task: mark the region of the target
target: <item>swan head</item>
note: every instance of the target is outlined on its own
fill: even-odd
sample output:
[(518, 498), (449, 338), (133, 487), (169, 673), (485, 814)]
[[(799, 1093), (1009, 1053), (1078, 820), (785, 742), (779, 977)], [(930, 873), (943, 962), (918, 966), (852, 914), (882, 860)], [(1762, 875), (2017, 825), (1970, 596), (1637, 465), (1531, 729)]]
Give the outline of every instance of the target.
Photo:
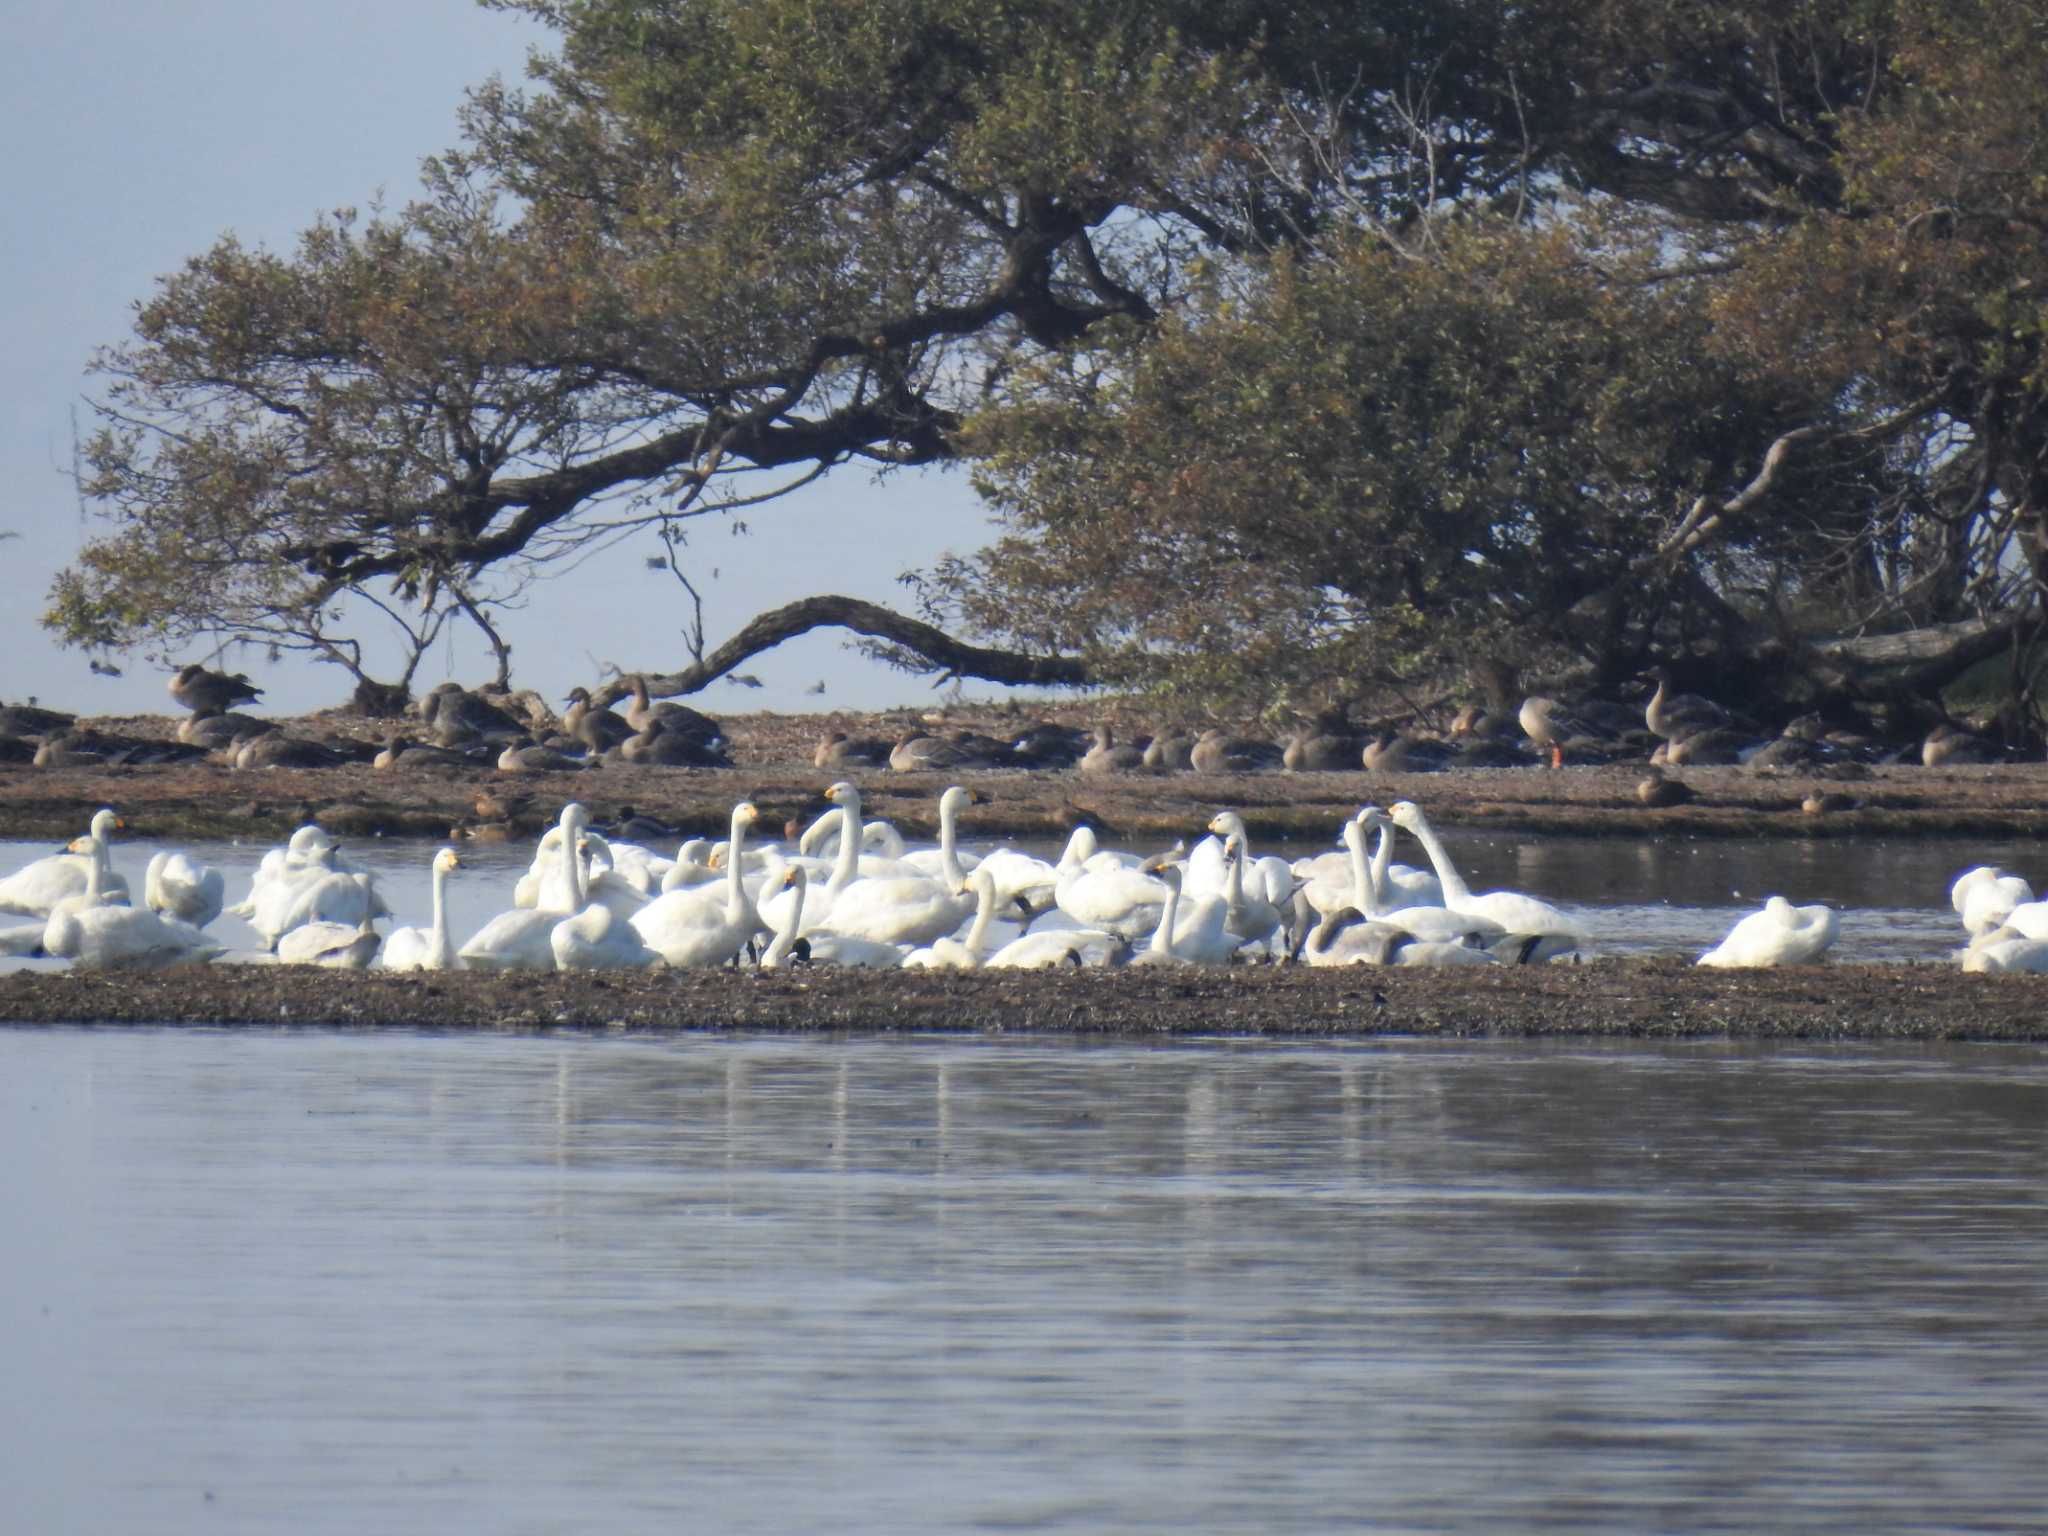
[(1414, 802), (1404, 800), (1395, 803), (1390, 809), (1389, 815), (1393, 825), (1412, 832), (1423, 821), (1423, 814), (1420, 807)]
[(842, 780), (833, 784), (824, 791), (824, 798), (842, 807), (849, 804), (859, 805), (859, 791), (851, 782)]
[(94, 839), (101, 842), (108, 841), (112, 832), (125, 826), (121, 817), (112, 808), (102, 808), (94, 814), (89, 824), (89, 835)]
[(431, 869), (433, 873), (440, 874), (449, 873), (460, 867), (461, 862), (456, 849), (445, 846), (438, 850), (432, 862)]
[(568, 802), (560, 813), (559, 824), (567, 836), (573, 829), (578, 832), (590, 824), (590, 812), (581, 802)]
[(1234, 836), (1242, 838), (1245, 832), (1244, 822), (1235, 812), (1224, 811), (1216, 814), (1207, 825), (1206, 831), (1227, 838)]
[(801, 865), (791, 865), (784, 868), (779, 885), (779, 889), (795, 889), (800, 891), (806, 888), (808, 878), (806, 868)]
[(750, 827), (759, 820), (760, 813), (752, 802), (742, 801), (734, 809), (732, 816), (732, 824), (735, 829)]

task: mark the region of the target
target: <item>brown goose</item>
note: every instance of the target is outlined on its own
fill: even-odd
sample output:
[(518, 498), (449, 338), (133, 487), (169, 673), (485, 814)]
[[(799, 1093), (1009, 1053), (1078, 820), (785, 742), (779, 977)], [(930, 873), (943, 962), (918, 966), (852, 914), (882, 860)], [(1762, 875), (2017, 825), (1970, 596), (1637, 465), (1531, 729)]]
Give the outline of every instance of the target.
[(880, 738), (854, 737), (843, 731), (832, 731), (820, 740), (813, 753), (813, 764), (819, 768), (879, 768), (887, 766), (893, 744)]
[(1093, 731), (1094, 743), (1076, 765), (1078, 772), (1090, 775), (1142, 772), (1147, 768), (1144, 750), (1132, 745), (1120, 745), (1115, 742), (1111, 726), (1099, 725)]
[(1144, 759), (1147, 767), (1156, 771), (1186, 771), (1192, 768), (1193, 740), (1182, 732), (1162, 732), (1152, 738), (1145, 748)]
[(1645, 723), (1653, 734), (1666, 740), (1674, 740), (1696, 735), (1705, 731), (1726, 729), (1738, 723), (1728, 710), (1710, 700), (1697, 695), (1671, 693), (1671, 674), (1666, 668), (1658, 667), (1652, 671), (1658, 685), (1644, 710)]
[(241, 702), (261, 697), (262, 690), (254, 685), (242, 674), (229, 675), (211, 670), (195, 662), (182, 667), (167, 684), (171, 697), (183, 707), (198, 713), (226, 712)]
[(1190, 766), (1194, 771), (1206, 774), (1252, 772), (1281, 767), (1282, 751), (1273, 743), (1255, 738), (1230, 736), (1219, 728), (1209, 728), (1196, 740), (1190, 754)]

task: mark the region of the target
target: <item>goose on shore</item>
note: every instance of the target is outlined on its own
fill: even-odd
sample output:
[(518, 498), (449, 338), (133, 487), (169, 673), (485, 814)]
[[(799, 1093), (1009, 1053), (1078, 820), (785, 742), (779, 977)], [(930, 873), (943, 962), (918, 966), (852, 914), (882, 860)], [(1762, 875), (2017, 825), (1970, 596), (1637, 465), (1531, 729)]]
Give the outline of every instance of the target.
[(259, 698), (264, 690), (254, 686), (244, 674), (227, 674), (211, 670), (201, 664), (193, 663), (180, 668), (167, 684), (170, 696), (183, 707), (196, 713), (222, 713), (233, 709), (238, 703)]
[(1147, 771), (1145, 749), (1136, 746), (1116, 743), (1111, 727), (1105, 724), (1094, 727), (1092, 745), (1076, 764), (1077, 772), (1088, 775), (1136, 773)]

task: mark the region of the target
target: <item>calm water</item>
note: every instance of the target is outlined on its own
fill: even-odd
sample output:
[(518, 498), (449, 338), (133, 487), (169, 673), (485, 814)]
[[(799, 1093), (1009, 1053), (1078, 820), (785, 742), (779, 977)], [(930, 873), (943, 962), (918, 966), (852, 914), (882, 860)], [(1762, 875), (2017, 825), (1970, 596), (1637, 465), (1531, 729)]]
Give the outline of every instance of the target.
[(0, 1503), (8, 1530), (197, 1532), (1714, 1531), (2042, 1529), (2048, 1498), (2048, 1058), (2041, 1050), (1475, 1045), (1088, 1047), (1052, 1043), (663, 1041), (100, 1030), (0, 1034), (0, 1215), (10, 1243), (0, 1282)]
[[(1965, 936), (1947, 898), (1949, 883), (1967, 867), (1993, 862), (2028, 875), (2048, 889), (2048, 853), (2034, 840), (1942, 839), (1867, 840), (1542, 838), (1452, 831), (1446, 838), (1474, 890), (1511, 887), (1552, 900), (1574, 916), (1591, 938), (1591, 953), (1626, 955), (1697, 953), (1718, 943), (1735, 921), (1774, 893), (1801, 903), (1827, 902), (1844, 912), (1837, 959), (1948, 961)], [(450, 885), (451, 925), (459, 941), (509, 905), (513, 882), (531, 860), (530, 845), (464, 849), (465, 869)], [(435, 845), (367, 840), (349, 841), (347, 854), (375, 872), (400, 921), (424, 925), (430, 917), (428, 864)], [(230, 903), (243, 897), (265, 845), (200, 844), (193, 850), (225, 872)], [(261, 941), (241, 922), (225, 916), (210, 929), (240, 959), (256, 958)], [(137, 891), (155, 842), (117, 842), (115, 862)], [(0, 842), (0, 871), (9, 871), (50, 851), (50, 846)], [(0, 971), (16, 967), (57, 968), (57, 962), (0, 959)], [(1398, 857), (1427, 865), (1422, 855), (1404, 841)], [(1279, 849), (1289, 856), (1322, 851), (1305, 846)], [(0, 914), (0, 926), (28, 920)], [(998, 923), (999, 941), (1015, 930)], [(1033, 848), (1054, 857), (1057, 848)]]

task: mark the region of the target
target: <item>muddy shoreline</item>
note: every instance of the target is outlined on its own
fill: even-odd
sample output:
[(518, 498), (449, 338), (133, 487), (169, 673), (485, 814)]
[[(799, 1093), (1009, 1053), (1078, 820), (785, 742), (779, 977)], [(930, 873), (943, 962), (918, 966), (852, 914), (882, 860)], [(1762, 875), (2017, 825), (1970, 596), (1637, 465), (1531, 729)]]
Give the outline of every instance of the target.
[(1025, 973), (947, 973), (817, 970), (799, 973), (722, 971), (584, 975), (396, 975), (240, 964), (143, 974), (21, 972), (0, 976), (0, 1024), (174, 1025), (664, 1035), (747, 1033), (908, 1036), (960, 1032), (1159, 1040), (1205, 1037), (1289, 1039), (1542, 1037), (2048, 1043), (2048, 976), (1969, 976), (1928, 965), (1845, 965), (1709, 975), (1676, 958), (1454, 972), (1280, 967)]

